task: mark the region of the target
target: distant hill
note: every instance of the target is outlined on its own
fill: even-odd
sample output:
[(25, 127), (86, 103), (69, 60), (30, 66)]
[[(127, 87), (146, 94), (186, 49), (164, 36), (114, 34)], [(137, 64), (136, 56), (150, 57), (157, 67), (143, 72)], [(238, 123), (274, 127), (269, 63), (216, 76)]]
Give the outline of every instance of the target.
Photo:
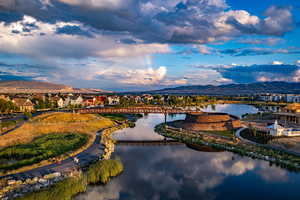
[(96, 89), (88, 89), (74, 88), (70, 86), (65, 85), (46, 82), (36, 81), (0, 81), (0, 93), (90, 93), (109, 92), (107, 91)]
[(155, 94), (189, 94), (212, 95), (239, 95), (265, 93), (271, 93), (294, 94), (300, 94), (300, 83), (288, 82), (256, 82), (258, 83), (242, 84), (229, 84), (216, 86), (210, 85), (199, 85), (183, 86), (172, 88), (161, 89), (161, 90), (150, 91), (150, 93)]

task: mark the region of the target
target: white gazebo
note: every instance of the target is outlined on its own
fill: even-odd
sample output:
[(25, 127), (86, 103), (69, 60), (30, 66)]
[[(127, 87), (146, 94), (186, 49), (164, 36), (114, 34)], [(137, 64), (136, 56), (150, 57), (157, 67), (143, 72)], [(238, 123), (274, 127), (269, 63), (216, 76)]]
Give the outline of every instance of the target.
[(275, 137), (282, 136), (284, 135), (284, 132), (285, 128), (279, 125), (277, 120), (274, 122), (275, 123), (267, 127), (269, 130), (270, 135), (271, 135)]
[(285, 128), (279, 125), (277, 120), (276, 120), (273, 125), (269, 126), (268, 127), (270, 135), (271, 135), (275, 137), (285, 136), (290, 137), (300, 136), (300, 129), (292, 128)]

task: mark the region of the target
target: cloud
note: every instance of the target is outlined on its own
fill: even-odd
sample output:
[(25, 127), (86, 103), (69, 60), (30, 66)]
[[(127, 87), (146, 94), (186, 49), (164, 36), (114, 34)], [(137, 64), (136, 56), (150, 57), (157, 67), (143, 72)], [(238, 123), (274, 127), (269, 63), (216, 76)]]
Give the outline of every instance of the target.
[(300, 54), (300, 52), (299, 50), (287, 49), (282, 48), (282, 49), (261, 48), (257, 48), (257, 47), (255, 48), (242, 48), (230, 49), (220, 50), (219, 53), (234, 56), (254, 56), (263, 55), (282, 54)]
[(82, 30), (80, 26), (74, 25), (65, 25), (67, 26), (59, 27), (57, 28), (56, 31), (57, 34), (63, 34), (72, 35), (76, 35), (88, 37), (92, 38), (93, 36), (94, 35), (90, 32), (86, 30)]
[(296, 65), (300, 66), (300, 60), (297, 60), (296, 63)]
[[(268, 9), (263, 17), (255, 15), (245, 10), (235, 10), (223, 0), (151, 0), (105, 0), (101, 1), (89, 0), (12, 0), (0, 1), (0, 54), (13, 55), (24, 60), (24, 64), (36, 65), (40, 69), (27, 68), (27, 72), (33, 72), (33, 79), (56, 81), (74, 85), (78, 87), (84, 85), (84, 87), (96, 85), (100, 87), (112, 87), (111, 80), (113, 80), (117, 88), (154, 86), (152, 87), (161, 87), (167, 85), (180, 85), (202, 83), (216, 84), (233, 82), (231, 78), (222, 76), (218, 69), (195, 70), (194, 72), (185, 71), (181, 74), (173, 75), (167, 69), (153, 61), (157, 54), (173, 54), (171, 45), (178, 44), (183, 46), (194, 44), (191, 48), (186, 50), (183, 54), (223, 54), (235, 56), (279, 54), (299, 54), (299, 49), (282, 49), (250, 48), (217, 50), (209, 46), (208, 42), (216, 44), (234, 39), (241, 36), (263, 35), (270, 38), (263, 42), (270, 44), (280, 43), (275, 38), (289, 32), (293, 23), (291, 12), (291, 8), (273, 6)], [(19, 67), (13, 67), (14, 72), (23, 72)]]
[(208, 47), (205, 45), (199, 45), (198, 48), (200, 53), (203, 54), (207, 55), (212, 53), (211, 50), (212, 52), (212, 48)]
[(143, 55), (154, 54), (170, 53), (171, 51), (168, 45), (166, 44), (135, 44), (131, 45), (124, 45), (121, 47), (110, 49), (103, 51), (99, 52), (98, 55), (105, 57), (128, 57), (139, 56)]
[(125, 73), (123, 70), (115, 69), (106, 69), (108, 70), (99, 71), (95, 73), (93, 78), (100, 79), (102, 79), (113, 80), (115, 83), (118, 82), (121, 84), (133, 85), (138, 86), (145, 85), (143, 86), (160, 85), (165, 85), (163, 86), (172, 85), (183, 85), (187, 83), (188, 82), (184, 79), (176, 79), (168, 77), (167, 76), (167, 68), (168, 67), (162, 66), (156, 69), (150, 68), (146, 69), (142, 69), (128, 70)]
[(234, 82), (237, 83), (248, 83), (260, 81), (264, 82), (267, 81), (286, 81), (291, 82), (289, 81), (299, 82), (300, 80), (300, 70), (299, 66), (295, 65), (286, 65), (277, 63), (277, 65), (262, 65), (240, 66), (236, 66), (229, 68), (220, 68), (216, 70), (222, 75), (222, 77), (230, 79)]
[(254, 34), (267, 35), (273, 35), (280, 36), (287, 32), (292, 30), (293, 22), (292, 18), (291, 7), (272, 6), (266, 10), (265, 14), (266, 18), (260, 20), (258, 17), (249, 15), (249, 13), (242, 11), (236, 11), (228, 12), (226, 20), (228, 25), (229, 24), (234, 27), (238, 30), (244, 33)]
[(266, 45), (273, 46), (279, 44), (277, 43), (282, 43), (284, 40), (281, 38), (276, 38), (272, 37), (270, 38), (251, 38), (241, 39), (237, 41), (240, 43), (246, 44), (259, 45)]
[(279, 61), (274, 61), (273, 60), (272, 65), (283, 65), (283, 62)]
[(227, 4), (225, 0), (188, 0), (184, 1), (176, 0), (159, 1), (139, 0), (105, 0), (101, 1), (85, 0), (59, 0), (45, 1), (35, 0), (21, 1), (17, 0), (17, 4), (11, 3), (4, 3), (1, 7), (3, 11), (12, 11), (30, 16), (47, 23), (54, 23), (58, 21), (69, 22), (78, 21), (86, 26), (90, 26), (101, 31), (121, 32), (128, 33), (135, 37), (151, 43), (204, 43), (227, 40), (233, 37), (250, 34), (265, 35), (282, 35), (290, 31), (292, 28), (293, 21), (290, 7), (280, 7), (272, 6), (266, 10), (264, 19), (253, 15), (244, 10), (232, 10)]

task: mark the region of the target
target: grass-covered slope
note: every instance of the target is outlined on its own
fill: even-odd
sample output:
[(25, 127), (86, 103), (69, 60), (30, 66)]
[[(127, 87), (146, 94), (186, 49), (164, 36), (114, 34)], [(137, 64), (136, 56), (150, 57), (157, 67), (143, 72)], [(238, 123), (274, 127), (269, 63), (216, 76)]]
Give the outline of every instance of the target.
[(24, 124), (24, 125), (8, 134), (0, 136), (0, 175), (22, 172), (38, 167), (44, 166), (77, 154), (83, 151), (93, 144), (96, 137), (96, 132), (101, 129), (113, 126), (114, 122), (110, 120), (96, 115), (90, 114), (57, 113), (56, 113), (47, 113), (39, 116)]

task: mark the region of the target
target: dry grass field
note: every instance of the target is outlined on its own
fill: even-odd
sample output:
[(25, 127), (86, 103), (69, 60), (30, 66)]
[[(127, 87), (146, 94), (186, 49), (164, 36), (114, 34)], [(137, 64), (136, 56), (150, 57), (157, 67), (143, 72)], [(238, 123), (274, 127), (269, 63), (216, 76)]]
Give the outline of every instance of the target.
[(85, 114), (63, 113), (51, 113), (47, 114), (44, 114), (37, 117), (26, 123), (22, 126), (14, 131), (6, 135), (0, 136), (0, 149), (10, 146), (18, 144), (25, 144), (31, 142), (35, 138), (42, 135), (54, 133), (81, 133), (89, 135), (90, 139), (89, 141), (93, 141), (96, 137), (95, 132), (102, 128), (108, 127), (113, 125), (113, 122), (110, 120), (96, 115), (90, 114)]
[[(37, 138), (51, 134), (65, 134), (67, 133), (84, 134), (88, 135), (88, 140), (84, 145), (77, 149), (72, 152), (68, 152), (68, 154), (64, 154), (56, 157), (55, 161), (59, 160), (63, 160), (69, 156), (73, 156), (83, 151), (93, 144), (96, 137), (96, 132), (101, 129), (113, 126), (114, 122), (109, 119), (99, 116), (91, 114), (60, 113), (47, 113), (34, 118), (19, 128), (9, 133), (9, 134), (0, 136), (0, 151), (6, 149), (6, 147), (10, 147), (21, 144), (30, 144)], [(47, 165), (53, 163), (53, 159), (49, 160), (44, 160), (38, 163), (31, 165), (22, 167), (18, 169), (2, 172), (0, 172), (0, 175), (12, 174), (29, 170), (38, 167)]]

